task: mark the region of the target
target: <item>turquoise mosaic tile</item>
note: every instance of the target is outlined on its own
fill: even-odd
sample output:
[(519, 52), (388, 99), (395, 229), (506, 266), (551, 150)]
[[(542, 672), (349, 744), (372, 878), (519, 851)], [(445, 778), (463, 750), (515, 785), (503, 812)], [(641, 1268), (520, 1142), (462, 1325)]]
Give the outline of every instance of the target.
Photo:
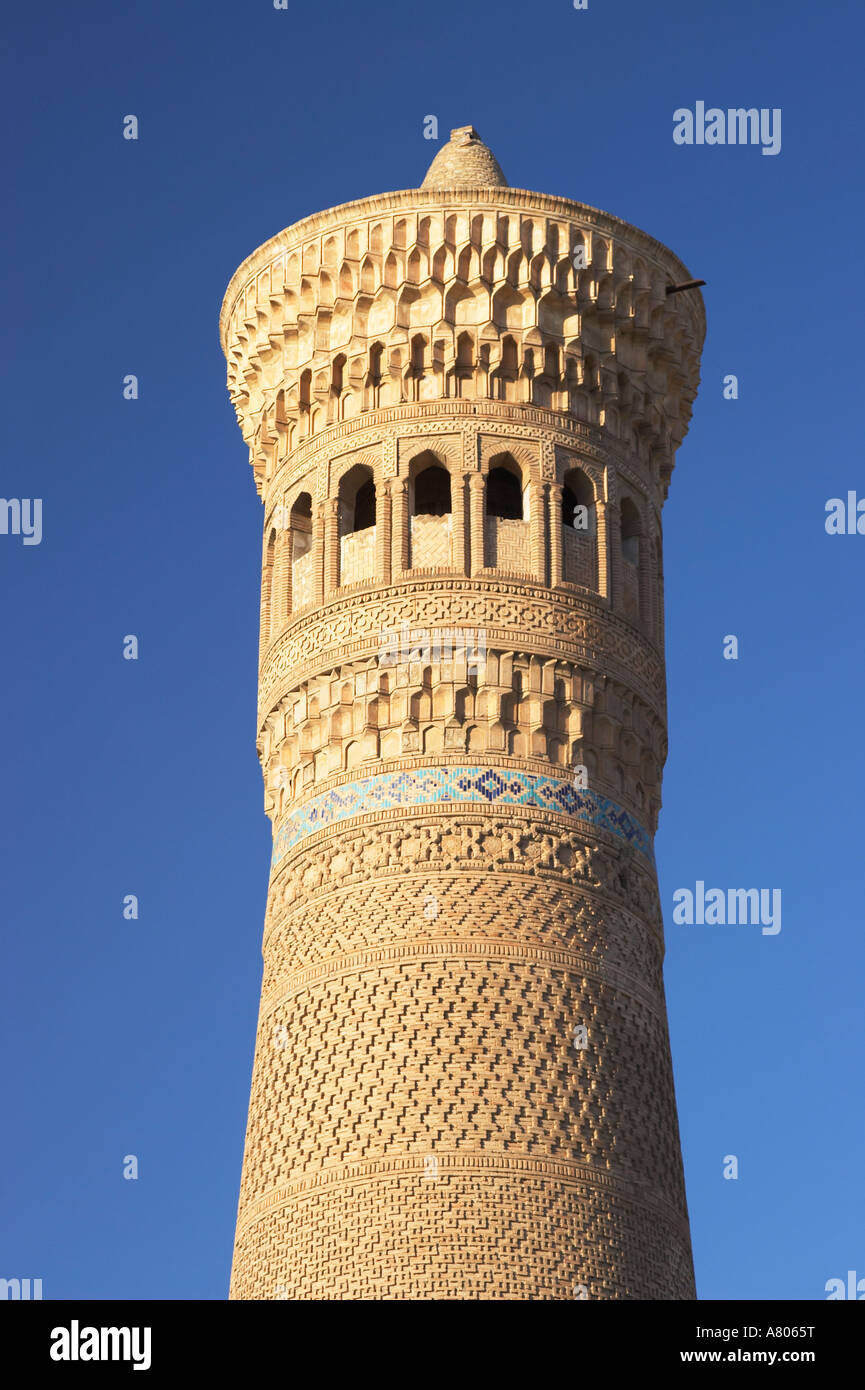
[(577, 820), (613, 833), (645, 857), (654, 867), (654, 854), (650, 835), (630, 814), (613, 801), (589, 789), (578, 789), (571, 779), (484, 767), (431, 767), (415, 770), (383, 773), (349, 783), (322, 793), (289, 814), (274, 837), (273, 862), (275, 866), (300, 839), (329, 825), (370, 812), (443, 803), (518, 805), (567, 814)]

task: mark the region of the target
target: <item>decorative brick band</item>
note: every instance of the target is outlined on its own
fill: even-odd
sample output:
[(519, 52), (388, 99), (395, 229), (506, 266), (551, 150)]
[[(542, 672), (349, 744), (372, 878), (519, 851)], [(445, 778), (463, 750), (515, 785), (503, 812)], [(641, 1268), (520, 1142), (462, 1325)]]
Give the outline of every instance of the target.
[[(671, 1230), (688, 1241), (690, 1228), (686, 1217), (659, 1192), (651, 1190), (624, 1177), (573, 1162), (533, 1158), (523, 1155), (487, 1154), (480, 1152), (449, 1152), (439, 1147), (435, 1151), (442, 1179), (480, 1174), (512, 1183), (525, 1176), (554, 1179), (566, 1184), (583, 1185), (613, 1194), (640, 1207), (662, 1213)], [(238, 1234), (245, 1231), (273, 1211), (321, 1191), (413, 1177), (422, 1182), (424, 1177), (423, 1154), (406, 1154), (387, 1158), (312, 1170), (293, 1182), (274, 1187), (241, 1209), (237, 1225)]]
[(272, 862), (274, 868), (300, 839), (331, 824), (371, 812), (443, 804), (519, 805), (572, 816), (577, 820), (613, 833), (642, 855), (654, 869), (654, 853), (650, 834), (625, 810), (610, 799), (588, 789), (578, 789), (571, 780), (519, 771), (470, 766), (433, 768), (385, 773), (339, 786), (321, 794), (289, 813), (275, 835)]
[(521, 943), (475, 940), (470, 941), (449, 936), (438, 940), (414, 940), (396, 945), (378, 946), (346, 955), (329, 957), (324, 961), (292, 973), (287, 983), (282, 977), (278, 979), (275, 988), (262, 993), (260, 1019), (263, 1025), (269, 1025), (271, 1016), (298, 995), (329, 981), (338, 980), (370, 970), (397, 969), (404, 963), (441, 962), (459, 959), (469, 963), (486, 965), (490, 962), (545, 967), (596, 980), (606, 987), (631, 997), (666, 1026), (666, 1017), (655, 987), (647, 987), (645, 981), (623, 970), (572, 951), (546, 950)]

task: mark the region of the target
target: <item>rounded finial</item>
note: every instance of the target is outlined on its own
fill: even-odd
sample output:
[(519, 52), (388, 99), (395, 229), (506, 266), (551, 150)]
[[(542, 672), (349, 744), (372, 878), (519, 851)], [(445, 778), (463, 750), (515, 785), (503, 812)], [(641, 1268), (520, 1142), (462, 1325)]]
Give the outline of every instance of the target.
[(504, 173), (490, 149), (482, 141), (472, 125), (452, 129), (449, 143), (441, 148), (435, 156), (422, 183), (421, 188), (443, 189), (447, 188), (508, 186)]

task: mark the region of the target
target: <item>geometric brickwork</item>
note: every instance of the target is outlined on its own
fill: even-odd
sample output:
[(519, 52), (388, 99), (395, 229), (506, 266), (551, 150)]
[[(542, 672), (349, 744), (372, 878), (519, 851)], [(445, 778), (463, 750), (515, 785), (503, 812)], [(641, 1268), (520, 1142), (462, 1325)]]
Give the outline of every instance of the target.
[(230, 1291), (235, 1300), (692, 1299), (695, 1293), (663, 979), (664, 942), (653, 850), (666, 748), (661, 510), (696, 394), (705, 321), (698, 292), (665, 293), (693, 277), (674, 255), (642, 231), (581, 203), (508, 187), (500, 165), (470, 126), (441, 146), (423, 187), (358, 200), (306, 218), (259, 247), (233, 276), (219, 323), (231, 394), (264, 508), (257, 743), (274, 842), (263, 937), (263, 974)]

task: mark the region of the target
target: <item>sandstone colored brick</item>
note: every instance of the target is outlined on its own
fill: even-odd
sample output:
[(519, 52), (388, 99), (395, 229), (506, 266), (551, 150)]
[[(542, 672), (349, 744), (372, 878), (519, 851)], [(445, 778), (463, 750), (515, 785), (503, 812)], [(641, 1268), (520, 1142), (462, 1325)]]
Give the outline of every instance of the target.
[[(264, 506), (258, 740), (274, 846), (263, 942), (264, 968), (231, 1285), (232, 1299), (573, 1299), (692, 1299), (694, 1282), (662, 975), (663, 930), (652, 847), (666, 750), (661, 509), (697, 388), (705, 323), (699, 293), (665, 294), (665, 285), (693, 278), (675, 256), (639, 230), (575, 201), (508, 188), (498, 163), (470, 126), (441, 148), (421, 188), (363, 199), (309, 217), (263, 244), (235, 273), (220, 320), (230, 391)], [(563, 521), (563, 499), (581, 499), (591, 524), (580, 534)], [(447, 516), (419, 511), (418, 496), (450, 496)], [(588, 787), (575, 786), (575, 766), (587, 768)]]

